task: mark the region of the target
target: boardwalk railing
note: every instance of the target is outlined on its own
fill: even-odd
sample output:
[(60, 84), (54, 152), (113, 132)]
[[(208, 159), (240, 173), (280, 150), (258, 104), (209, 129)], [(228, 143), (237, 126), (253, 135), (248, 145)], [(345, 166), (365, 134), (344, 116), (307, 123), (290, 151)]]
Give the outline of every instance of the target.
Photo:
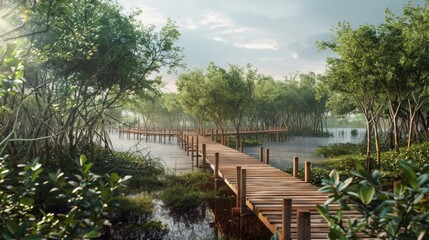
[[(148, 129), (137, 127), (137, 128), (129, 126), (124, 125), (123, 127), (119, 127), (119, 138), (126, 138), (130, 139), (132, 135), (136, 139), (140, 138), (143, 136), (149, 137), (147, 136), (169, 137), (169, 138), (178, 136), (183, 134), (184, 132), (189, 133), (195, 133), (206, 137), (210, 136), (210, 139), (213, 141), (220, 138), (222, 144), (227, 145), (230, 141), (230, 137), (236, 135), (236, 131), (228, 129), (222, 132), (214, 129), (153, 129)], [(278, 128), (256, 129), (243, 129), (239, 132), (241, 136), (248, 135), (262, 135), (264, 134), (274, 136), (276, 141), (281, 141), (286, 138), (282, 137), (288, 132), (288, 127), (285, 128)]]

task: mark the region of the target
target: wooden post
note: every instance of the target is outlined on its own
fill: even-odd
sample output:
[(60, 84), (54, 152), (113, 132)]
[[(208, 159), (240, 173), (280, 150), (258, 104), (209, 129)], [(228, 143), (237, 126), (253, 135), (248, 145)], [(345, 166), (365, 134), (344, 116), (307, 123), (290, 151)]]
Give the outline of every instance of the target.
[(240, 201), (240, 212), (243, 216), (244, 213), (246, 213), (246, 183), (247, 169), (241, 169), (241, 180), (240, 185), (241, 183)]
[(214, 141), (214, 129), (211, 129), (211, 141)]
[(236, 171), (237, 187), (237, 194), (236, 203), (236, 207), (240, 207), (241, 201), (240, 196), (241, 198), (241, 169), (242, 171), (241, 166), (236, 166)]
[(199, 167), (199, 137), (197, 134), (196, 139), (196, 166)]
[(244, 151), (244, 142), (245, 141), (241, 140), (240, 145), (240, 152), (243, 153)]
[(265, 158), (265, 163), (269, 165), (269, 148), (264, 149), (266, 150), (265, 153), (266, 151)]
[(192, 166), (194, 162), (194, 136), (192, 136), (191, 139), (191, 147), (190, 145), (191, 156)]
[(246, 169), (241, 169), (241, 183), (240, 202), (240, 220), (239, 225), (240, 235), (240, 239), (244, 239), (244, 218), (246, 214), (246, 173)]
[(305, 161), (305, 170), (304, 168), (305, 174), (305, 182), (310, 183), (311, 183), (311, 168), (310, 163), (309, 161)]
[(283, 199), (282, 204), (282, 230), (281, 239), (284, 240), (290, 240), (291, 238), (291, 226), (292, 206), (292, 199)]
[(294, 155), (293, 162), (293, 175), (294, 177), (298, 177), (298, 171), (299, 157), (295, 156)]
[(215, 167), (214, 172), (215, 180), (218, 180), (219, 178), (219, 154), (217, 151), (215, 154)]
[(399, 181), (394, 180), (396, 181), (393, 182), (393, 193), (395, 193), (396, 192), (398, 187)]
[(186, 135), (186, 138), (185, 149), (187, 152), (187, 156), (189, 156), (189, 149), (190, 151), (189, 144), (189, 135)]
[(206, 164), (207, 160), (206, 162), (206, 144), (202, 144), (202, 158), (203, 164)]
[(311, 212), (308, 210), (297, 210), (297, 239), (300, 240), (310, 240), (311, 238)]
[(246, 210), (246, 177), (247, 173), (246, 169), (241, 169), (241, 184), (240, 201), (240, 212), (242, 215), (245, 214)]
[(259, 153), (259, 158), (260, 162), (263, 162), (263, 148), (264, 147), (260, 146)]

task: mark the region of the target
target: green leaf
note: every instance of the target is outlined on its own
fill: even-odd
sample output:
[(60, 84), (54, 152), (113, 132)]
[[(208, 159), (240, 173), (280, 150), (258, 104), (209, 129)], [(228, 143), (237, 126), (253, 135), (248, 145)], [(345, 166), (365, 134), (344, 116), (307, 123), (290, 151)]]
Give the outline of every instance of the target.
[(423, 174), (419, 176), (417, 180), (418, 181), (418, 185), (421, 186), (425, 184), (427, 182), (428, 178), (428, 174)]
[(85, 162), (86, 164), (87, 159), (86, 155), (81, 154), (83, 155), (80, 156), (80, 160), (79, 158), (80, 162), (79, 160), (80, 166), (84, 166)]
[(93, 165), (93, 163), (87, 163), (89, 164), (85, 164), (83, 168), (83, 172), (86, 173), (88, 173), (91, 168)]
[(415, 172), (413, 169), (411, 164), (407, 162), (402, 160), (398, 160), (398, 164), (401, 168), (410, 186), (414, 189), (415, 189), (418, 187), (417, 182), (417, 177)]
[(11, 234), (15, 235), (16, 231), (18, 230), (18, 226), (16, 222), (12, 220), (9, 220), (6, 225), (6, 226), (8, 230)]
[(368, 204), (371, 202), (373, 197), (375, 193), (375, 187), (372, 185), (363, 184), (359, 184), (358, 188), (358, 192), (359, 198), (363, 203), (367, 205)]
[(48, 175), (51, 180), (55, 183), (58, 181), (58, 175), (55, 173), (49, 173)]
[(110, 184), (112, 184), (119, 180), (120, 177), (119, 176), (117, 173), (112, 173), (110, 176), (109, 180)]
[(420, 202), (425, 196), (424, 194), (418, 194), (415, 198), (413, 202), (413, 204), (416, 204)]
[(28, 206), (32, 206), (34, 203), (34, 199), (30, 197), (24, 197), (19, 200), (20, 203), (25, 205)]
[(84, 235), (84, 238), (96, 238), (101, 236), (100, 232), (96, 231), (97, 230), (93, 230), (89, 232)]
[(335, 185), (338, 185), (339, 181), (340, 177), (339, 179), (339, 174), (336, 170), (332, 170), (329, 175), (329, 176)]
[(317, 204), (316, 209), (327, 222), (330, 222), (331, 217), (329, 213), (329, 207), (328, 205), (320, 206), (322, 205), (318, 205)]
[(368, 173), (362, 165), (361, 163), (357, 162), (355, 164), (355, 169), (357, 170), (351, 170), (350, 173), (358, 177), (364, 178), (368, 179), (369, 178), (369, 174)]
[(318, 191), (322, 193), (327, 193), (332, 192), (332, 187), (328, 185), (326, 186), (324, 186), (320, 188), (319, 189)]
[(354, 178), (350, 177), (344, 181), (339, 187), (338, 189), (339, 191), (343, 191), (345, 189), (352, 183), (353, 179)]
[(126, 175), (126, 176), (120, 179), (119, 179), (118, 183), (122, 183), (127, 181), (133, 177), (129, 175)]
[(62, 235), (58, 233), (49, 233), (49, 235), (48, 235), (50, 239), (62, 239)]

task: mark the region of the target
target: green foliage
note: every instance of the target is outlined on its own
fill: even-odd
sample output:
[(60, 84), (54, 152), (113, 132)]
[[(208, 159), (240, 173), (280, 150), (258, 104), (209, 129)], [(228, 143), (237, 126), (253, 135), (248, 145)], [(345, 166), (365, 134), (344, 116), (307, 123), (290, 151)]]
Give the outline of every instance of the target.
[[(92, 238), (101, 236), (101, 227), (109, 224), (106, 218), (107, 210), (116, 203), (116, 199), (123, 184), (129, 177), (121, 178), (115, 173), (102, 177), (89, 172), (93, 164), (86, 161), (86, 157), (82, 155), (79, 162), (79, 172), (74, 176), (67, 176), (59, 170), (48, 174), (49, 180), (41, 184), (38, 180), (43, 170), (41, 164), (36, 159), (26, 164), (19, 165), (17, 169), (12, 169), (4, 159), (0, 159), (0, 235), (5, 239), (44, 239), (48, 238), (57, 239)], [(61, 212), (48, 212), (35, 202), (41, 201), (38, 197), (46, 198), (35, 193), (41, 188), (50, 188), (50, 194), (54, 194), (57, 199), (66, 201), (66, 208)]]
[(17, 94), (18, 88), (23, 82), (24, 78), (23, 51), (19, 47), (22, 41), (16, 41), (5, 44), (0, 43), (0, 97), (2, 101), (0, 110), (0, 114), (3, 109), (4, 101), (9, 95)]
[[(410, 147), (411, 148), (405, 147), (401, 148), (399, 152), (393, 150), (384, 152), (381, 153), (381, 164), (378, 169), (384, 174), (397, 178), (401, 177), (399, 165), (397, 163), (397, 159), (412, 160), (414, 165), (420, 168), (429, 163), (429, 142), (423, 142), (425, 143), (415, 144)], [(347, 172), (351, 170), (356, 163), (364, 164), (365, 158), (363, 155), (355, 154), (348, 154), (350, 155), (339, 156), (334, 158), (330, 160), (325, 160), (315, 164), (325, 165), (329, 168), (334, 168), (338, 171), (343, 172)], [(374, 162), (372, 162), (372, 168), (376, 167)]]
[(163, 190), (163, 192), (159, 195), (165, 205), (170, 208), (177, 210), (181, 209), (194, 208), (201, 206), (205, 199), (204, 195), (200, 193), (200, 191), (193, 189), (189, 189), (188, 187), (181, 185), (176, 185)]
[(164, 173), (164, 167), (160, 159), (152, 158), (148, 156), (142, 156), (137, 153), (123, 152), (119, 152), (99, 147), (95, 149), (95, 154), (97, 157), (94, 161), (94, 172), (102, 174), (102, 173), (114, 171), (115, 172), (122, 176), (131, 175), (136, 178), (141, 177), (155, 177), (163, 173)]
[(314, 155), (320, 157), (328, 158), (351, 154), (361, 154), (360, 147), (360, 145), (351, 143), (337, 143), (335, 144), (331, 144), (328, 146), (320, 146), (315, 150)]
[[(1, 139), (12, 136), (19, 136), (19, 140), (14, 140), (16, 159), (32, 159), (40, 155), (39, 151), (47, 154), (41, 160), (49, 161), (54, 154), (58, 154), (62, 160), (70, 154), (62, 154), (64, 147), (72, 152), (77, 152), (75, 148), (80, 144), (93, 147), (98, 144), (111, 148), (106, 128), (114, 120), (111, 109), (118, 108), (121, 102), (136, 95), (146, 99), (159, 92), (161, 77), (157, 75), (162, 68), (169, 71), (181, 66), (183, 57), (181, 48), (177, 46), (180, 34), (174, 21), (170, 20), (158, 30), (153, 26), (143, 24), (139, 19), (140, 12), (126, 13), (116, 2), (100, 0), (83, 0), (81, 1), (39, 1), (31, 4), (24, 1), (10, 3), (15, 9), (5, 16), (12, 22), (22, 19), (22, 15), (28, 15), (31, 20), (28, 25), (37, 25), (33, 29), (37, 34), (28, 29), (27, 25), (16, 30), (18, 41), (0, 42), (0, 96), (3, 100), (1, 107), (9, 110), (7, 114), (1, 116)], [(23, 94), (20, 98), (10, 96), (19, 90)], [(25, 35), (30, 31), (28, 42), (18, 36)], [(3, 141), (0, 152), (8, 142)], [(21, 140), (34, 139), (31, 143)], [(38, 29), (39, 24), (47, 28)], [(25, 81), (22, 82), (25, 67)]]
[(119, 204), (118, 206), (113, 208), (112, 210), (115, 214), (116, 213), (129, 216), (131, 214), (139, 216), (139, 217), (151, 214), (154, 210), (153, 197), (148, 194), (140, 193), (140, 194), (124, 196), (120, 196), (117, 200)]
[(162, 190), (159, 196), (160, 198), (166, 206), (174, 210), (183, 211), (192, 209), (196, 209), (202, 206), (206, 200), (214, 197), (214, 192), (209, 191), (210, 179), (211, 174), (199, 172), (197, 173), (191, 173), (179, 176), (168, 176), (166, 180), (166, 188)]
[[(330, 193), (328, 200), (321, 206), (317, 206), (318, 211), (330, 225), (329, 239), (354, 239), (369, 238), (392, 239), (427, 239), (429, 226), (429, 213), (427, 208), (423, 211), (419, 210), (424, 202), (422, 201), (429, 192), (429, 165), (427, 164), (422, 168), (418, 168), (410, 161), (398, 160), (397, 164), (400, 172), (404, 177), (399, 183), (394, 192), (381, 190), (380, 179), (380, 173), (376, 170), (370, 174), (365, 170), (361, 164), (357, 163), (354, 170), (350, 171), (349, 175), (347, 179), (340, 178), (340, 174), (335, 170), (331, 171), (329, 178), (323, 179), (323, 186), (318, 191), (325, 193)], [(350, 210), (356, 211), (361, 214), (361, 217), (354, 217), (344, 222), (343, 213)], [(339, 203), (339, 209), (335, 214), (329, 211), (329, 206), (334, 203)]]

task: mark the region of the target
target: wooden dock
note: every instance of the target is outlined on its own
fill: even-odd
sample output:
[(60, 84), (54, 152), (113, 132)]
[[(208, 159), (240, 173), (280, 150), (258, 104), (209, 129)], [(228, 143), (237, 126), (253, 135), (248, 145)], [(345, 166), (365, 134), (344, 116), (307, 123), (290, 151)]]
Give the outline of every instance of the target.
[[(299, 179), (267, 164), (268, 158), (262, 162), (257, 159), (193, 133), (183, 133), (178, 139), (185, 150), (191, 153), (192, 159), (196, 159), (197, 165), (208, 164), (214, 171), (215, 178), (223, 180), (237, 196), (237, 208), (232, 210), (244, 216), (250, 209), (273, 234), (277, 233), (281, 239), (328, 239), (329, 225), (316, 210), (316, 205), (321, 205), (328, 199), (328, 194), (318, 192), (318, 188), (312, 185), (308, 176), (307, 182)], [(345, 218), (357, 216), (356, 212), (344, 213)], [(338, 207), (331, 204), (330, 208), (334, 213)], [(306, 164), (308, 173), (310, 166)], [(298, 167), (297, 159), (294, 165)]]
[[(143, 129), (138, 127), (136, 128), (128, 127), (119, 127), (119, 136), (125, 138), (131, 138), (133, 135), (135, 139), (144, 136), (173, 137), (183, 134), (184, 131), (179, 129)], [(244, 129), (240, 131), (240, 136), (249, 135), (261, 135), (265, 134), (270, 135), (275, 135), (278, 142), (279, 140), (279, 135), (287, 134), (289, 128), (272, 128), (268, 129), (256, 130), (248, 129)], [(215, 139), (219, 136), (222, 136), (226, 138), (231, 136), (235, 136), (236, 132), (232, 130), (227, 130), (222, 133), (217, 132), (213, 129), (204, 129), (199, 134), (207, 137), (211, 136), (211, 139)], [(197, 130), (186, 130), (187, 133), (193, 132), (197, 133)]]

